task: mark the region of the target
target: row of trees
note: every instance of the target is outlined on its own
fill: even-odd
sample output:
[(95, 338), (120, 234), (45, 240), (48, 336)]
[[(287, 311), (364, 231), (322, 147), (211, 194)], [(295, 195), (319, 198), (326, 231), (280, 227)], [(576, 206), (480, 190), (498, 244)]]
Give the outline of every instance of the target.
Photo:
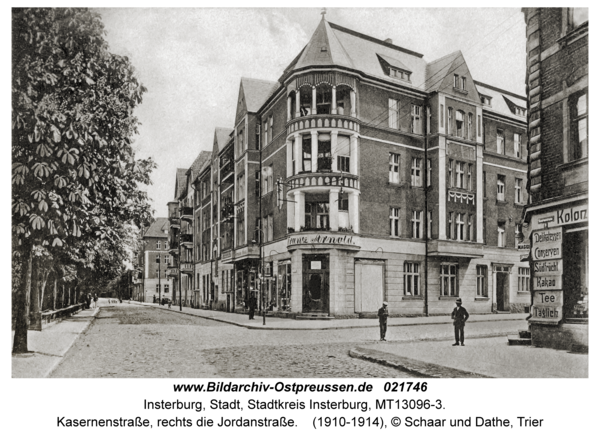
[(150, 174), (155, 165), (151, 159), (136, 159), (132, 144), (139, 123), (133, 113), (146, 90), (139, 82), (128, 58), (110, 53), (100, 15), (87, 9), (71, 8), (67, 9), (12, 9), (12, 196), (13, 306), (15, 321), (14, 353), (27, 352), (27, 331), (30, 315), (38, 319), (42, 307), (59, 307), (71, 304), (84, 292), (98, 293), (122, 272), (138, 237), (136, 232), (151, 222), (151, 210), (144, 186), (150, 184)]

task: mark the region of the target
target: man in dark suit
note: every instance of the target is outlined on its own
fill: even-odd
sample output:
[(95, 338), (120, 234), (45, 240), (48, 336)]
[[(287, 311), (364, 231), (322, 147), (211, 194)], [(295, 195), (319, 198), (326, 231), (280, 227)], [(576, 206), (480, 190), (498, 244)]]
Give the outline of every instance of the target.
[(458, 346), (460, 341), (460, 346), (464, 346), (464, 328), (465, 324), (469, 317), (467, 310), (462, 306), (462, 299), (458, 298), (456, 301), (456, 307), (453, 311), (451, 316), (453, 320), (455, 337), (455, 342), (452, 346)]
[(257, 305), (257, 301), (253, 291), (249, 300), (248, 306), (249, 310), (249, 318), (250, 320), (254, 319), (254, 313)]
[(385, 337), (387, 329), (388, 308), (387, 310), (388, 303), (384, 301), (381, 308), (378, 310), (378, 314), (380, 330), (380, 341), (386, 341)]

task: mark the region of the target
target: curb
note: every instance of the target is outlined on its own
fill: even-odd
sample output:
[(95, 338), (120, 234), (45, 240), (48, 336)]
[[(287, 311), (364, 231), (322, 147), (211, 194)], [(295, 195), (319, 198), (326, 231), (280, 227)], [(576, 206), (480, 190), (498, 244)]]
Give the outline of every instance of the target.
[[(333, 330), (356, 329), (363, 329), (376, 328), (379, 326), (353, 326), (331, 327), (306, 327), (302, 328), (286, 327), (251, 326), (246, 324), (222, 319), (215, 317), (190, 313), (186, 313), (177, 309), (153, 306), (148, 304), (138, 303), (138, 305), (168, 311), (175, 312), (182, 315), (188, 315), (228, 324), (249, 329), (250, 330)], [(389, 323), (387, 327), (417, 326), (426, 325), (438, 325), (453, 324), (452, 320), (447, 322), (428, 322), (416, 324), (412, 323)], [(489, 319), (477, 321), (470, 321), (470, 323), (477, 323), (499, 321), (518, 321), (524, 319), (520, 317), (497, 320)], [(510, 332), (509, 334), (514, 334), (514, 332)]]
[(354, 358), (365, 360), (401, 370), (424, 378), (491, 378), (491, 376), (484, 375), (435, 364), (425, 362), (400, 356), (390, 353), (359, 347), (349, 350), (349, 355)]
[[(61, 364), (69, 350), (70, 350), (78, 338), (82, 335), (86, 333), (89, 328), (96, 318), (96, 315), (100, 312), (100, 307), (96, 307), (94, 311), (90, 316), (91, 317), (86, 326), (75, 336), (74, 336), (72, 340), (64, 350), (61, 354), (60, 357), (53, 365), (50, 369), (41, 376), (41, 378), (48, 378), (59, 365)], [(65, 321), (64, 319), (59, 322)]]

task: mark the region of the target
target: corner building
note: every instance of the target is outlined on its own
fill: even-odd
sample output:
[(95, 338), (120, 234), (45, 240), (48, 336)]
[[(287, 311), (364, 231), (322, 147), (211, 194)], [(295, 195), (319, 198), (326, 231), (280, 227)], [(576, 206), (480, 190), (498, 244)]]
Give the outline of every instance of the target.
[(587, 350), (589, 343), (588, 336), (589, 304), (588, 281), (589, 250), (588, 233), (588, 107), (588, 8), (524, 8), (523, 12), (527, 28), (527, 84), (529, 107), (528, 135), (529, 139), (529, 188), (531, 198), (525, 212), (525, 221), (530, 224), (531, 234), (532, 309), (529, 321), (533, 345), (571, 350)]
[[(213, 263), (220, 259), (233, 267), (233, 287), (228, 288), (235, 297), (217, 307), (240, 312), (249, 293), (257, 291), (260, 304), (274, 314), (309, 318), (358, 317), (375, 313), (383, 300), (388, 301), (391, 315), (448, 314), (458, 296), (471, 313), (530, 311), (529, 270), (525, 240), (528, 234), (520, 219), (527, 199), (526, 98), (474, 80), (460, 51), (427, 63), (419, 53), (347, 29), (322, 19), (309, 42), (275, 82), (245, 79), (241, 81), (234, 128), (232, 132), (234, 170), (233, 205), (217, 210), (217, 223), (233, 223), (231, 250), (219, 251), (223, 233), (212, 234), (212, 251), (203, 251), (203, 263)], [(210, 274), (203, 283), (210, 297)], [(215, 167), (229, 166), (229, 159), (224, 160)], [(230, 188), (227, 181), (220, 193)]]

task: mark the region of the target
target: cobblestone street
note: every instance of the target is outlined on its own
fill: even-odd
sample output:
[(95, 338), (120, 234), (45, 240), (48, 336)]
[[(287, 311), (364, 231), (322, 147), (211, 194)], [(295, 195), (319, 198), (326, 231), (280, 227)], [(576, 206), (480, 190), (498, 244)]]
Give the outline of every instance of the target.
[(372, 345), (378, 333), (372, 329), (323, 330), (311, 331), (256, 331), (206, 319), (148, 307), (104, 307), (86, 333), (79, 338), (51, 377), (238, 377), (374, 377), (401, 378), (410, 376), (398, 370), (350, 357), (347, 352), (353, 347)]

